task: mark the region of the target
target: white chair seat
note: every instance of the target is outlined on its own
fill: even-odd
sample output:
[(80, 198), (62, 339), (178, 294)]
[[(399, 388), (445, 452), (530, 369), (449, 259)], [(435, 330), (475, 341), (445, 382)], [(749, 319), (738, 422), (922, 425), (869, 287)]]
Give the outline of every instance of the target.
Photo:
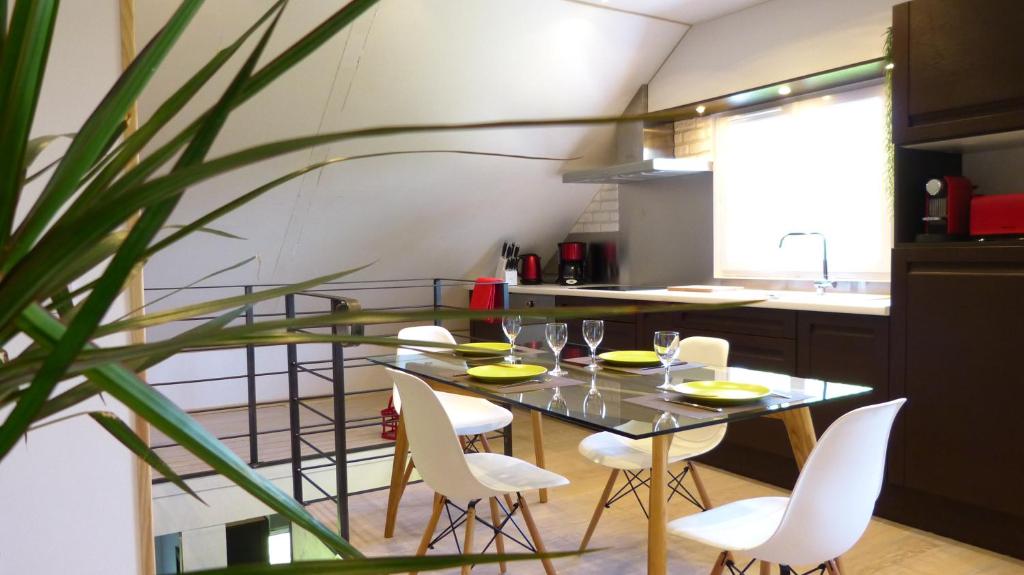
[(435, 391), (457, 434), (461, 436), (472, 436), (498, 430), (508, 426), (513, 420), (512, 412), (485, 399), (450, 393)]
[[(637, 471), (652, 468), (652, 439), (633, 440), (610, 432), (600, 432), (586, 437), (579, 445), (579, 452), (587, 459), (603, 466), (615, 469)], [(669, 464), (695, 457), (712, 450), (719, 444), (726, 431), (726, 425), (717, 425), (675, 434), (669, 450), (668, 459)]]
[(737, 551), (755, 548), (769, 539), (777, 531), (789, 501), (789, 497), (760, 497), (730, 503), (696, 514), (687, 516), (670, 522), (667, 527), (670, 533), (700, 542), (718, 549)]
[(465, 456), (467, 464), (475, 478), (483, 485), (498, 495), (569, 485), (569, 480), (560, 475), (519, 459), (495, 453), (470, 453)]

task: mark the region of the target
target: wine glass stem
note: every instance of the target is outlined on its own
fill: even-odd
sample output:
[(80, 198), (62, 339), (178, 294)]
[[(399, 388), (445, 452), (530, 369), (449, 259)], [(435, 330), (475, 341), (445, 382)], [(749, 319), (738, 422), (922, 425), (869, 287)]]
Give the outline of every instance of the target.
[(664, 386), (668, 388), (671, 384), (670, 366), (666, 366), (665, 370), (664, 381)]
[(559, 350), (555, 352), (554, 357), (554, 370), (557, 374), (561, 372), (560, 367), (560, 351), (562, 350)]
[(591, 356), (591, 365), (592, 367), (596, 367), (596, 347), (592, 347), (590, 348)]

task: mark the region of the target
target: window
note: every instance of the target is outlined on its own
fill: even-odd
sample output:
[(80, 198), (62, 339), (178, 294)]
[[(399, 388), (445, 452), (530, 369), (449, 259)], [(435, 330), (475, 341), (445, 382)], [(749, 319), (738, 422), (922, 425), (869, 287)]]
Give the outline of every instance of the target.
[(830, 276), (834, 279), (888, 281), (892, 228), (887, 178), (886, 109), (882, 84), (793, 101), (765, 110), (721, 116), (714, 123), (714, 231), (715, 277), (729, 278), (816, 279), (821, 275), (821, 241), (813, 237), (793, 237), (780, 250), (779, 239), (788, 232), (820, 232), (828, 238)]

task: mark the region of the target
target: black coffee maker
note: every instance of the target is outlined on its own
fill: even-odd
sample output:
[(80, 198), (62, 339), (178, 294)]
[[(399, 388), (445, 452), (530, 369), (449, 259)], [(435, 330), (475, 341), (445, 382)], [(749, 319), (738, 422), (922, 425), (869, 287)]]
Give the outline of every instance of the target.
[(587, 244), (583, 242), (564, 242), (558, 244), (559, 250), (559, 272), (558, 283), (565, 285), (576, 285), (585, 282), (586, 272), (586, 248)]

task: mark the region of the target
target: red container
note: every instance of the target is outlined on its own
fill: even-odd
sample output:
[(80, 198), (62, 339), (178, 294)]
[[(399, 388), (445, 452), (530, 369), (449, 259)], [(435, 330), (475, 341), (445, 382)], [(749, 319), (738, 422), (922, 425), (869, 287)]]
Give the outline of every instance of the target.
[(976, 195), (971, 199), (970, 208), (970, 235), (976, 236), (1024, 235), (1024, 194), (1016, 194), (990, 195)]
[(563, 262), (581, 262), (585, 259), (586, 251), (586, 243), (582, 242), (564, 242), (558, 244), (560, 261)]
[(521, 255), (522, 265), (520, 280), (522, 284), (540, 284), (543, 282), (542, 277), (542, 268), (540, 256), (536, 254), (531, 253)]

